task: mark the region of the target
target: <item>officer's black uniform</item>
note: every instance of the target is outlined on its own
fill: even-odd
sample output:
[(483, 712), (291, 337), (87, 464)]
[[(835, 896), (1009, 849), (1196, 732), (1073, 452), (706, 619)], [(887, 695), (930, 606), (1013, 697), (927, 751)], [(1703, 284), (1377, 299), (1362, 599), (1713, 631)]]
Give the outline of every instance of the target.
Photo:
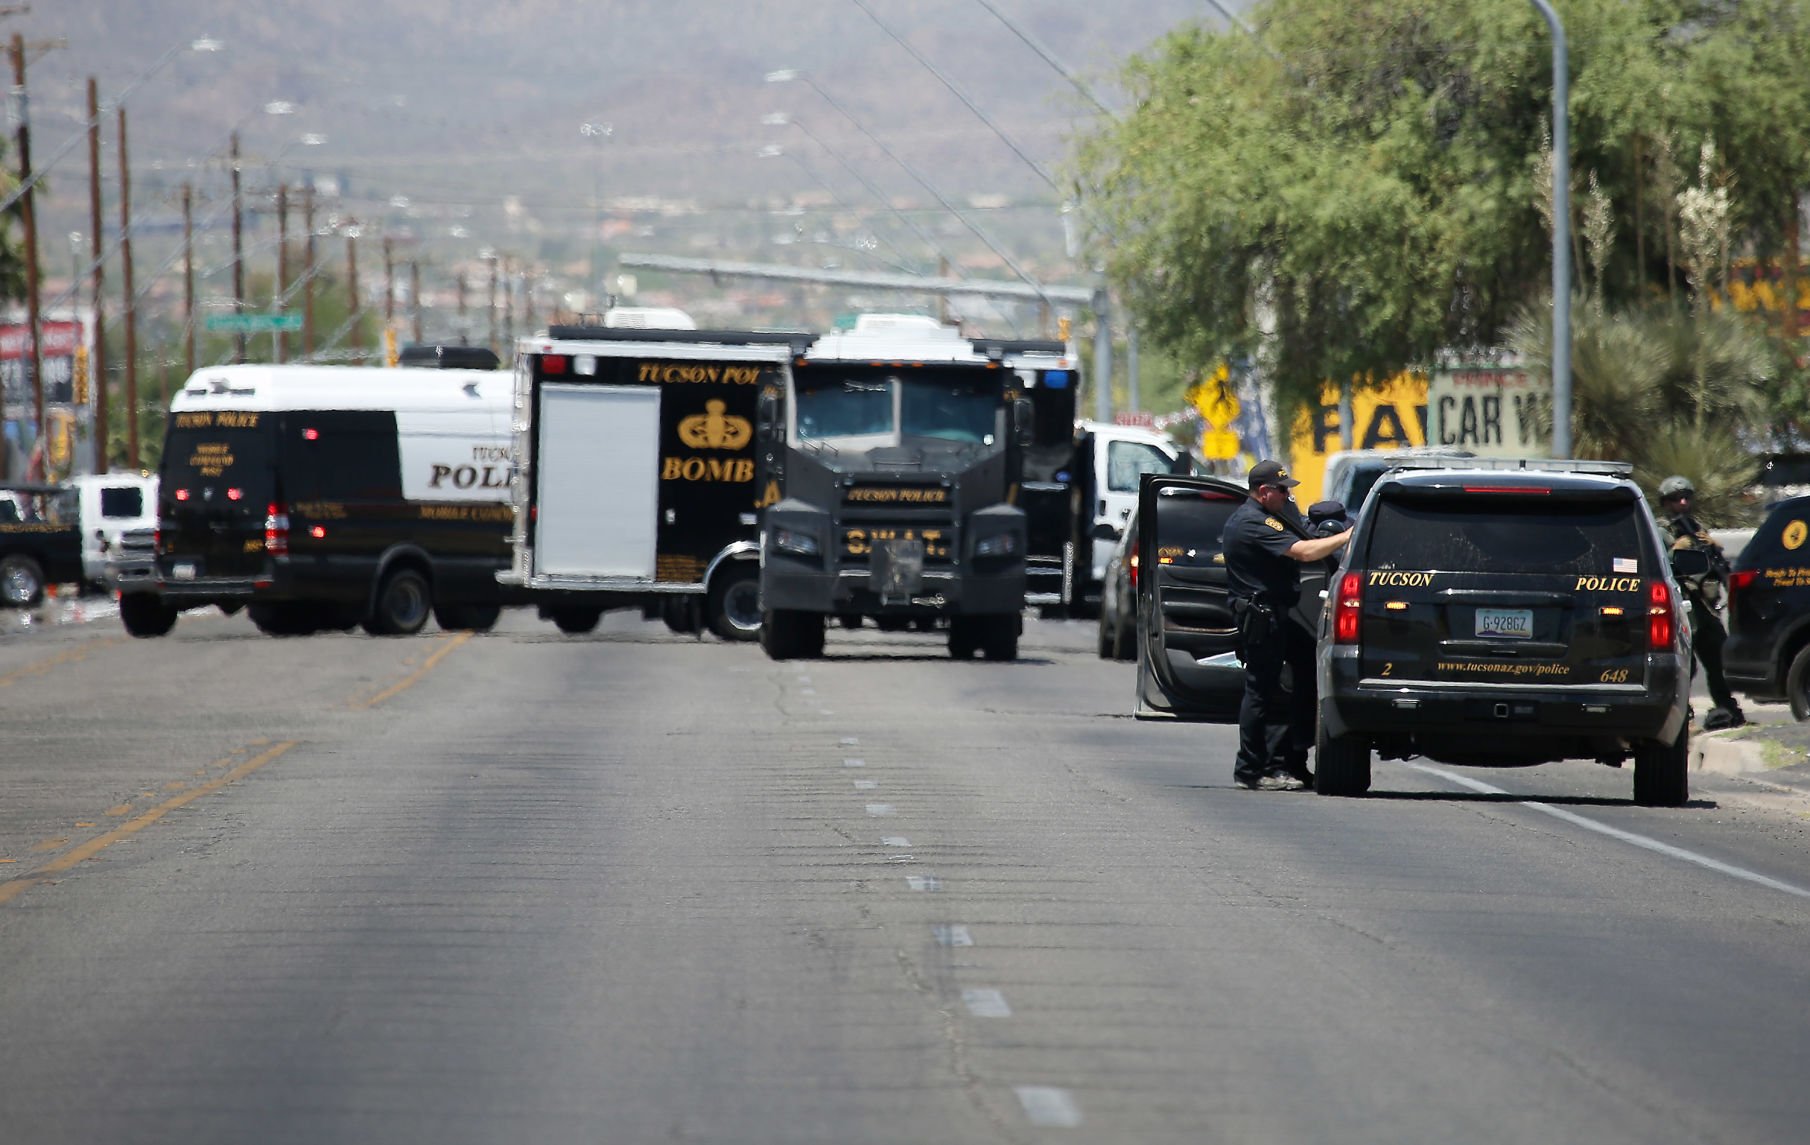
[[(1691, 606), (1691, 634), (1695, 659), (1702, 664), (1713, 703), (1740, 724), (1746, 719), (1727, 683), (1723, 668), (1723, 646), (1726, 640), (1726, 630), (1712, 607), (1715, 602), (1708, 598), (1700, 585), (1685, 584), (1684, 589)], [(1689, 513), (1678, 513), (1669, 518), (1667, 528), (1674, 538), (1690, 537), (1702, 548), (1701, 535), (1708, 535), (1702, 525)]]
[(1300, 563), (1286, 555), (1288, 548), (1309, 535), (1291, 501), (1279, 514), (1270, 514), (1253, 498), (1231, 513), (1223, 532), (1225, 566), (1235, 619), (1239, 621), (1241, 657), (1246, 667), (1246, 683), (1240, 709), (1240, 744), (1234, 767), (1235, 781), (1253, 787), (1266, 775), (1288, 775), (1308, 781), (1307, 757), (1313, 745), (1316, 692), (1314, 676), (1315, 640), (1291, 615), (1300, 595)]

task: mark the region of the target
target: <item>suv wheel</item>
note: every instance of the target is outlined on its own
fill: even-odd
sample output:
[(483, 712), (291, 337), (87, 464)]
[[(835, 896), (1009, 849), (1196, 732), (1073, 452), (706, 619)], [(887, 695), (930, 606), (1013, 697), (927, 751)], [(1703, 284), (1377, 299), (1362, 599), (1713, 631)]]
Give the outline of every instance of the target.
[(1688, 800), (1688, 755), (1689, 731), (1687, 726), (1672, 744), (1650, 741), (1636, 744), (1634, 751), (1633, 799), (1636, 804), (1651, 806), (1683, 806)]
[(1810, 720), (1810, 646), (1798, 652), (1790, 663), (1786, 676), (1786, 694), (1793, 717), (1799, 721)]
[(42, 601), (44, 594), (44, 575), (38, 564), (28, 556), (14, 555), (0, 562), (0, 600), (6, 605), (14, 607), (34, 607)]
[(1371, 751), (1368, 743), (1360, 737), (1348, 735), (1336, 737), (1328, 736), (1322, 722), (1319, 727), (1316, 739), (1316, 767), (1313, 787), (1318, 794), (1330, 796), (1353, 796), (1366, 794), (1371, 784)]
[(175, 606), (166, 604), (158, 594), (145, 592), (124, 594), (120, 600), (120, 613), (124, 627), (129, 635), (138, 638), (149, 638), (160, 637), (169, 633), (177, 621), (178, 611)]

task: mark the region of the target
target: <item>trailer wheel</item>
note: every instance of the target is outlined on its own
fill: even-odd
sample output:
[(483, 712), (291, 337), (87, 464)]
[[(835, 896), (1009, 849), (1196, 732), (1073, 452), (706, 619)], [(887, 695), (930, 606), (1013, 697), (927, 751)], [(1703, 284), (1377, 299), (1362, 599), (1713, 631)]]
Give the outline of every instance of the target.
[(433, 609), (434, 620), (441, 629), (449, 631), (471, 631), (482, 632), (492, 630), (500, 618), (501, 606), (494, 604), (436, 604)]
[(431, 611), (431, 591), (426, 577), (413, 568), (403, 567), (389, 572), (382, 582), (370, 615), (363, 622), (364, 630), (373, 635), (412, 635), (424, 628)]
[(120, 604), (120, 613), (123, 624), (128, 634), (136, 638), (148, 638), (165, 636), (175, 626), (179, 611), (175, 606), (167, 604), (155, 593), (144, 592), (121, 595)]
[(561, 607), (550, 610), (549, 614), (558, 629), (564, 633), (577, 635), (591, 632), (598, 626), (602, 613), (602, 609), (585, 607)]
[(744, 562), (741, 567), (727, 569), (713, 581), (708, 595), (707, 614), (711, 630), (725, 641), (752, 641), (760, 636), (762, 614), (759, 606), (758, 569), (750, 563)]
[(44, 574), (38, 563), (31, 558), (23, 555), (13, 555), (0, 562), (0, 602), (12, 607), (34, 607), (42, 601), (44, 594)]

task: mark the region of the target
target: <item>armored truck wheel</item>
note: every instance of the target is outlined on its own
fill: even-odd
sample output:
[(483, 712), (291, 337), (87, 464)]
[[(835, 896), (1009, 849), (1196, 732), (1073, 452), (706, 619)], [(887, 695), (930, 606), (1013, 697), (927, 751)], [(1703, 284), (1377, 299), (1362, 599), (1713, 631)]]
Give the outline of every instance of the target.
[(171, 631), (178, 617), (178, 608), (164, 602), (160, 596), (151, 592), (124, 594), (120, 600), (120, 611), (122, 622), (129, 635), (138, 638), (161, 637)]

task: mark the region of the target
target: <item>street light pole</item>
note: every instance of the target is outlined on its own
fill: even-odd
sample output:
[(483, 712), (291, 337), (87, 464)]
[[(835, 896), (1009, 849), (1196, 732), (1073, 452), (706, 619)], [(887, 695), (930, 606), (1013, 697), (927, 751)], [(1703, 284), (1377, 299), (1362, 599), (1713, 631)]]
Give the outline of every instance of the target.
[(1551, 447), (1553, 456), (1566, 459), (1573, 451), (1571, 417), (1572, 396), (1570, 306), (1571, 300), (1569, 254), (1570, 232), (1569, 181), (1570, 177), (1568, 115), (1568, 52), (1562, 21), (1547, 0), (1529, 0), (1547, 22), (1553, 41), (1552, 138), (1553, 142), (1552, 327), (1553, 431)]
[(93, 252), (91, 279), (92, 345), (89, 361), (90, 386), (94, 396), (94, 414), (95, 472), (105, 474), (109, 468), (109, 391), (104, 338), (102, 334), (104, 309), (102, 241), (103, 207), (101, 185), (101, 133), (97, 79), (90, 75), (87, 84), (89, 124), (87, 129), (90, 178), (90, 224)]

